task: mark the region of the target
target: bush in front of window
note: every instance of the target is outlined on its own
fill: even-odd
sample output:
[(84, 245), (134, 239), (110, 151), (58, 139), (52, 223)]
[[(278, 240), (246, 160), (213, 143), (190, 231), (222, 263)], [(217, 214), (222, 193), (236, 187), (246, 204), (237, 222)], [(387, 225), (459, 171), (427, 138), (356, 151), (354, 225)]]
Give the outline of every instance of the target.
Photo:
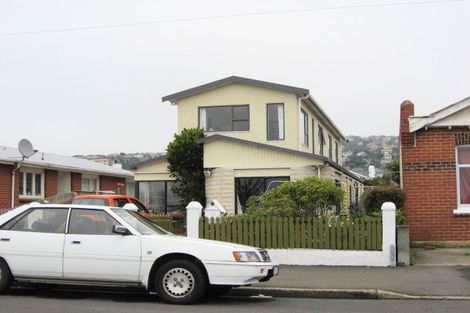
[(193, 128), (189, 129), (185, 129), (180, 133), (174, 135), (174, 139), (167, 147), (167, 159), (169, 164), (168, 169), (173, 177), (175, 177), (175, 183), (171, 188), (174, 194), (178, 196), (181, 200), (181, 208), (192, 201), (197, 201), (202, 204), (206, 204), (205, 187), (205, 180), (203, 164), (203, 145), (198, 143), (199, 139), (204, 137), (204, 131), (199, 128)]
[(339, 206), (343, 198), (343, 191), (336, 186), (334, 182), (328, 180), (315, 177), (309, 177), (301, 180), (290, 182), (285, 182), (260, 196), (252, 196), (248, 201), (248, 208), (245, 214), (259, 216), (292, 217), (312, 217), (321, 216), (333, 208)]

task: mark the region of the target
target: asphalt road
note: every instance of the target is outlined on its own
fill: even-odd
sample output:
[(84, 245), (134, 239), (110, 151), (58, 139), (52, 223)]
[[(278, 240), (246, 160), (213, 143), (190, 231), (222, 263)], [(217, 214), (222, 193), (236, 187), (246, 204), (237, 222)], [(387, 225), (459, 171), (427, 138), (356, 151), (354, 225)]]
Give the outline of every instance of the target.
[(0, 296), (0, 313), (87, 313), (106, 312), (159, 313), (173, 312), (186, 313), (208, 313), (213, 312), (218, 313), (231, 312), (284, 313), (305, 312), (312, 313), (316, 312), (327, 313), (333, 312), (364, 313), (375, 313), (380, 312), (395, 313), (412, 312), (417, 313), (424, 312), (428, 313), (437, 312), (468, 312), (470, 301), (422, 301), (406, 300), (402, 301), (396, 300), (344, 300), (268, 298), (246, 298), (224, 297), (217, 299), (206, 300), (199, 304), (187, 306), (174, 306), (161, 303), (156, 296), (150, 296), (140, 293), (126, 293), (71, 291), (54, 291), (20, 290), (16, 289)]

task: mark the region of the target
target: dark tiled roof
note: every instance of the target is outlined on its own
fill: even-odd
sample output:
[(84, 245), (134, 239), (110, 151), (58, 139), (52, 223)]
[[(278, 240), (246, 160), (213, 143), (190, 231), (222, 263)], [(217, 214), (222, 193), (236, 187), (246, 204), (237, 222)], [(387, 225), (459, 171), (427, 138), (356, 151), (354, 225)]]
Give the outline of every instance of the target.
[(236, 76), (231, 76), (226, 78), (192, 88), (162, 97), (162, 101), (176, 101), (182, 98), (190, 96), (220, 87), (234, 83), (238, 83), (247, 85), (251, 85), (259, 87), (277, 90), (300, 95), (309, 95), (309, 90), (307, 89), (296, 87), (278, 84), (259, 80), (252, 79)]

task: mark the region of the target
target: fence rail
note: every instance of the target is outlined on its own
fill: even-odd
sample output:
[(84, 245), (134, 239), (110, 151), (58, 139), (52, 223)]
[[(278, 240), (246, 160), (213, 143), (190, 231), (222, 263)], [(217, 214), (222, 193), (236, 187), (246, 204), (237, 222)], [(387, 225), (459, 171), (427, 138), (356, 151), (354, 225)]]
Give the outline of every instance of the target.
[(173, 221), (172, 216), (168, 215), (143, 214), (146, 218), (150, 220), (159, 226), (163, 228), (168, 231), (173, 232)]
[(277, 249), (294, 248), (319, 249), (350, 250), (382, 250), (382, 218), (356, 218), (352, 219), (342, 218), (337, 219), (329, 218), (256, 218), (245, 216), (230, 217), (213, 219), (201, 218), (199, 222), (199, 237), (202, 238), (236, 243), (265, 248)]

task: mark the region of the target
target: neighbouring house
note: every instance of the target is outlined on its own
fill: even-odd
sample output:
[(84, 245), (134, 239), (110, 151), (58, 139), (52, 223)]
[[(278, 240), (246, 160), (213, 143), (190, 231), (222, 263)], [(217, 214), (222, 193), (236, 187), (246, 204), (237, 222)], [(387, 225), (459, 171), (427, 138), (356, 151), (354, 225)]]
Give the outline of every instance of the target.
[(400, 163), (402, 179), (402, 187), (406, 194), (405, 212), (410, 229), (410, 239), (415, 242), (470, 241), (470, 97), (426, 116), (415, 116), (413, 103), (406, 101), (401, 104), (400, 121)]
[[(204, 172), (206, 176), (206, 195), (208, 201), (218, 200), (229, 213), (242, 213), (250, 196), (260, 194), (283, 181), (296, 180), (310, 176), (316, 176), (333, 180), (345, 190), (345, 208), (358, 203), (363, 184), (359, 178), (342, 166), (341, 155), (345, 138), (337, 127), (310, 95), (308, 89), (289, 86), (234, 76), (226, 78), (169, 95), (162, 98), (163, 103), (168, 101), (178, 109), (178, 133), (187, 128), (203, 128), (207, 137), (200, 140), (204, 147)], [(170, 188), (173, 178), (168, 174), (166, 158), (163, 156), (134, 165), (134, 169), (138, 197), (155, 210), (161, 212), (177, 207), (178, 201), (171, 192)]]
[[(16, 148), (0, 146), (0, 209), (15, 207), (21, 204), (33, 201), (39, 201), (58, 195), (82, 191), (87, 192), (100, 191), (112, 191), (118, 193), (134, 192), (133, 173), (129, 171), (79, 158), (39, 152), (21, 162), (22, 156)], [(14, 187), (12, 188), (13, 176), (14, 174)]]

